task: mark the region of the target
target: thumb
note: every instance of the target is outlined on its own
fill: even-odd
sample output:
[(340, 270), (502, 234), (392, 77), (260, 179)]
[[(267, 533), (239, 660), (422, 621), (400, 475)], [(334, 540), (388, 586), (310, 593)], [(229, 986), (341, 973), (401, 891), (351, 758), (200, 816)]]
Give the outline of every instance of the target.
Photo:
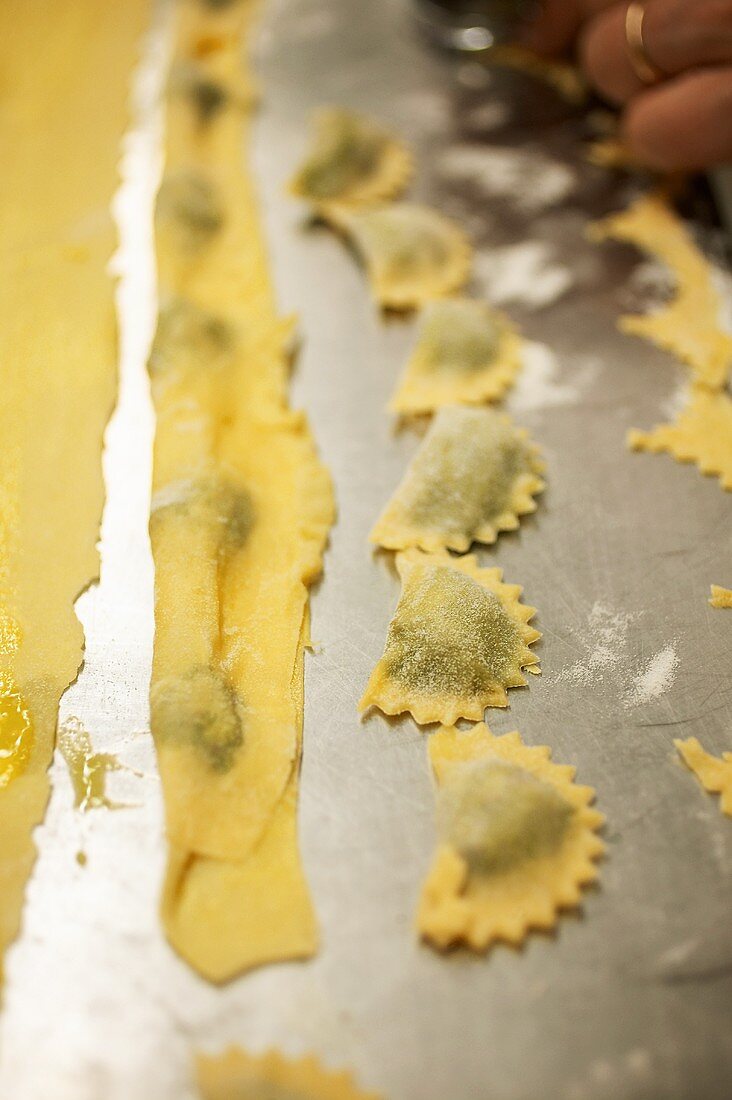
[(649, 166), (663, 171), (682, 170), (697, 170), (732, 161), (732, 66), (720, 66), (692, 71), (638, 94), (628, 104), (622, 122), (622, 137), (634, 155)]

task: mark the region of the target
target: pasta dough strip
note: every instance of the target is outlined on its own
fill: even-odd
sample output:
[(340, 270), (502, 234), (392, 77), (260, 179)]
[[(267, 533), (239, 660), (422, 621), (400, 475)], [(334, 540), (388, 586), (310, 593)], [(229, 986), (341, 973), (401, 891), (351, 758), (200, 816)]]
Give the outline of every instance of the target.
[(620, 318), (619, 325), (621, 331), (643, 337), (676, 356), (691, 367), (694, 381), (715, 390), (723, 390), (732, 366), (732, 336), (723, 330), (720, 319), (722, 304), (721, 296), (713, 282), (711, 266), (691, 237), (683, 223), (661, 194), (647, 194), (638, 199), (627, 209), (591, 226), (589, 232), (591, 240), (601, 241), (610, 238), (629, 242), (663, 261), (674, 275), (677, 285), (672, 302), (651, 315), (628, 315)]
[(97, 540), (103, 500), (101, 457), (103, 431), (114, 401), (116, 384), (113, 286), (106, 269), (116, 241), (109, 205), (116, 185), (120, 142), (127, 120), (127, 91), (138, 40), (149, 14), (147, 0), (134, 0), (111, 7), (94, 0), (6, 0), (0, 7), (0, 141), (6, 154), (0, 180), (2, 284), (0, 288), (0, 433), (3, 443), (0, 496), (0, 957), (19, 930), (25, 885), (36, 856), (32, 830), (43, 818), (49, 794), (48, 768), (53, 754), (59, 699), (76, 675), (83, 660), (83, 632), (72, 607), (77, 596), (98, 574)]
[[(318, 576), (334, 506), (329, 478), (317, 459), (305, 418), (287, 407), (287, 388), (292, 322), (277, 317), (253, 183), (241, 159), (242, 129), (247, 137), (252, 105), (251, 80), (240, 72), (240, 48), (248, 41), (257, 5), (249, 0), (220, 4), (186, 0), (179, 5), (167, 109), (166, 159), (155, 215), (161, 310), (150, 366), (157, 417), (151, 534), (156, 570), (156, 635), (151, 692), (151, 719), (163, 784), (170, 855), (161, 913), (170, 942), (202, 975), (219, 982), (263, 962), (311, 955), (318, 941), (315, 919), (299, 859), (296, 835), (297, 784), (301, 744), (303, 650), (308, 645), (307, 586)], [(201, 94), (187, 94), (191, 81), (217, 109), (201, 111)]]

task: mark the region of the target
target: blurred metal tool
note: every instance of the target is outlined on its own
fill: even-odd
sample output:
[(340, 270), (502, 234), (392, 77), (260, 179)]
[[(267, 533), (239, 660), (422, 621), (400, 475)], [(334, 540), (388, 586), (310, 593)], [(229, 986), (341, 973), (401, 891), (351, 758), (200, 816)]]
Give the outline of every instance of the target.
[(537, 6), (534, 0), (415, 0), (416, 16), (421, 26), (431, 39), (443, 47), (464, 52), (480, 52), (514, 40), (521, 25)]

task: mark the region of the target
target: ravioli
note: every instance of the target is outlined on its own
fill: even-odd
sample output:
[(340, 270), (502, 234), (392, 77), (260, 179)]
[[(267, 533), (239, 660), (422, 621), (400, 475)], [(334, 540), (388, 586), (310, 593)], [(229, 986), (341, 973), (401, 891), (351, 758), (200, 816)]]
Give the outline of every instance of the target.
[(216, 858), (241, 859), (258, 842), (299, 758), (298, 727), (302, 714), (292, 696), (291, 683), (302, 640), (300, 636), (309, 585), (320, 572), (322, 549), (332, 516), (331, 482), (318, 462), (302, 416), (283, 412), (278, 420), (259, 424), (249, 414), (238, 422), (237, 458), (229, 464), (246, 487), (246, 495), (208, 490), (204, 497), (178, 503), (179, 481), (159, 490), (153, 499), (151, 537), (156, 569), (156, 640), (151, 691), (151, 716), (166, 803), (167, 834), (172, 844)]
[(702, 387), (694, 387), (686, 404), (673, 423), (657, 426), (649, 432), (631, 430), (628, 434), (628, 444), (631, 450), (654, 453), (667, 452), (682, 463), (693, 462), (703, 474), (718, 476), (721, 487), (726, 490), (732, 490), (732, 399), (724, 392), (712, 392)]
[(318, 211), (333, 203), (355, 208), (382, 202), (393, 198), (404, 190), (412, 171), (412, 158), (405, 146), (378, 123), (357, 113), (339, 107), (330, 107), (319, 110), (314, 117), (314, 140), (309, 154), (289, 184), (291, 194), (306, 201)]
[(255, 6), (238, 2), (214, 5), (185, 0), (176, 9), (174, 73), (199, 67), (221, 88), (221, 95), (203, 118), (199, 100), (170, 82), (167, 100), (166, 164), (157, 208), (156, 239), (161, 306), (149, 364), (157, 420), (150, 529), (155, 569), (155, 642), (150, 696), (151, 722), (163, 788), (169, 856), (162, 901), (162, 919), (171, 945), (201, 974), (217, 983), (264, 962), (310, 956), (317, 946), (317, 924), (298, 851), (296, 817), (303, 708), (303, 653), (309, 644), (308, 588), (318, 575), (334, 509), (331, 480), (318, 459), (306, 418), (288, 407), (288, 381), (293, 322), (277, 316), (254, 185), (242, 156), (242, 137), (247, 138), (253, 103), (241, 95), (241, 47), (247, 44)]
[(685, 764), (696, 776), (706, 791), (720, 794), (720, 809), (726, 815), (732, 817), (732, 752), (724, 752), (720, 758), (706, 752), (696, 737), (692, 737), (685, 740), (675, 739), (674, 743)]
[(483, 302), (467, 299), (447, 299), (428, 303), (421, 317), (416, 345), (389, 405), (390, 410), (402, 415), (415, 415), (429, 413), (446, 404), (479, 404), (498, 400), (513, 383), (521, 367), (521, 340), (506, 317)]
[(215, 183), (203, 173), (193, 168), (184, 167), (164, 174), (157, 197), (155, 217), (156, 225), (159, 234), (165, 233), (169, 235), (174, 248), (184, 253), (195, 254), (201, 251), (215, 234), (221, 229), (224, 221), (223, 205)]
[(216, 314), (200, 308), (185, 298), (171, 296), (162, 302), (159, 310), (156, 330), (148, 361), (148, 369), (154, 385), (160, 378), (170, 377), (173, 373), (194, 375), (230, 365), (237, 336), (228, 323)]
[(595, 796), (594, 789), (574, 784), (575, 768), (552, 763), (548, 746), (526, 747), (517, 731), (496, 737), (483, 723), (467, 731), (442, 727), (429, 741), (429, 755), (438, 785), (437, 815), (439, 843), (433, 864), (424, 885), (417, 913), (417, 926), (423, 937), (442, 950), (461, 943), (480, 952), (499, 939), (516, 946), (523, 942), (530, 930), (554, 928), (560, 910), (578, 906), (583, 886), (597, 879), (596, 861), (605, 849), (597, 833), (605, 818), (591, 806)]
[(403, 480), (371, 533), (371, 541), (384, 548), (401, 550), (413, 546), (429, 552), (447, 548), (464, 553), (474, 541), (492, 544), (500, 532), (519, 527), (519, 517), (536, 509), (533, 495), (545, 487), (540, 475), (544, 468), (536, 446), (528, 441), (526, 432), (515, 427), (509, 418), (491, 409), (446, 406), (437, 413)]
[(204, 40), (194, 35), (194, 39), (187, 47), (188, 56), (179, 58), (172, 66), (168, 86), (168, 93), (171, 98), (178, 97), (187, 103), (190, 109), (191, 137), (199, 143), (208, 141), (214, 137), (214, 122), (227, 107), (254, 108), (256, 101), (256, 94), (252, 77), (241, 68), (237, 71), (232, 69), (229, 63), (228, 52), (213, 48)]
[(732, 335), (724, 330), (721, 323), (722, 299), (713, 279), (713, 269), (690, 235), (683, 223), (662, 194), (656, 193), (642, 196), (626, 210), (591, 226), (589, 231), (591, 238), (598, 241), (611, 238), (630, 242), (666, 263), (676, 279), (676, 293), (671, 303), (650, 316), (626, 315), (618, 322), (622, 331), (642, 337), (673, 354), (692, 368), (694, 381), (717, 391), (724, 387), (732, 366)]
[(377, 1094), (364, 1092), (357, 1088), (350, 1073), (346, 1071), (335, 1072), (323, 1069), (314, 1055), (296, 1059), (286, 1059), (275, 1050), (255, 1057), (233, 1046), (219, 1056), (198, 1055), (196, 1059), (197, 1078), (202, 1100), (381, 1100)]
[(49, 768), (53, 755), (60, 697), (76, 676), (83, 659), (84, 633), (73, 609), (77, 597), (99, 574), (97, 543), (104, 496), (101, 458), (103, 434), (116, 394), (114, 286), (107, 269), (117, 241), (109, 205), (119, 182), (118, 163), (128, 115), (128, 88), (150, 10), (146, 0), (133, 0), (114, 8), (97, 1), (7, 0), (0, 5), (0, 65), (1, 77), (0, 143), (5, 152), (0, 184), (0, 359), (2, 374), (0, 404), (0, 834), (0, 983), (3, 953), (18, 934), (26, 884), (36, 858), (35, 828), (43, 819), (49, 795)]
[(715, 584), (710, 584), (711, 594), (709, 604), (715, 608), (732, 608), (732, 589), (728, 589)]
[(409, 711), (419, 725), (438, 722), (449, 725), (461, 718), (479, 721), (487, 706), (508, 706), (506, 689), (527, 684), (521, 669), (537, 674), (538, 656), (528, 648), (541, 634), (527, 624), (536, 610), (520, 603), (521, 586), (501, 583), (502, 571), (497, 568), (480, 569), (475, 556), (455, 558), (446, 553), (425, 554), (418, 550), (408, 550), (396, 556), (396, 566), (403, 584), (401, 598), (389, 628), (385, 650), (371, 676), (358, 708), (363, 712), (373, 705), (389, 716)]
[(172, 68), (169, 85), (170, 93), (179, 95), (187, 99), (193, 108), (202, 127), (213, 120), (220, 111), (224, 109), (230, 98), (230, 92), (226, 85), (209, 74), (199, 61), (194, 60), (186, 62), (180, 61)]
[(397, 310), (408, 310), (460, 289), (468, 279), (472, 260), (472, 249), (466, 236), (457, 224), (432, 208), (414, 203), (400, 202), (361, 210), (349, 210), (343, 207), (328, 208), (327, 218), (347, 236), (364, 262), (374, 298), (382, 307)]

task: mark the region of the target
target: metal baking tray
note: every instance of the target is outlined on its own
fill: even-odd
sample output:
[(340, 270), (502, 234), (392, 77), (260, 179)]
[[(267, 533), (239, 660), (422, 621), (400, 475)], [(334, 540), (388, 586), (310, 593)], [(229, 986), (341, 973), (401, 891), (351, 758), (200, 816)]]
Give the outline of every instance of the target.
[[(616, 316), (626, 309), (652, 308), (668, 291), (663, 270), (621, 245), (592, 246), (582, 235), (588, 220), (627, 203), (639, 181), (592, 166), (583, 154), (584, 117), (534, 79), (434, 52), (418, 33), (410, 6), (401, 0), (269, 0), (263, 11), (255, 58), (263, 95), (253, 151), (281, 310), (300, 314), (303, 345), (293, 380), (293, 402), (306, 409), (337, 488), (339, 517), (312, 605), (317, 654), (309, 656), (299, 831), (303, 856), (321, 924), (323, 948), (312, 962), (266, 967), (223, 988), (210, 988), (171, 952), (161, 934), (156, 911), (164, 855), (160, 790), (146, 721), (152, 639), (152, 568), (146, 531), (153, 422), (143, 363), (155, 311), (148, 211), (156, 179), (160, 121), (156, 105), (169, 15), (161, 10), (136, 84), (137, 127), (128, 140), (120, 218), (124, 227), (120, 401), (107, 433), (101, 582), (77, 603), (88, 639), (86, 668), (62, 702), (62, 715), (82, 719), (98, 749), (114, 751), (131, 770), (114, 774), (110, 793), (128, 809), (78, 813), (62, 761), (54, 762), (52, 805), (37, 835), (40, 855), (28, 892), (22, 937), (8, 955), (0, 1094), (12, 1100), (183, 1100), (194, 1096), (191, 1051), (239, 1043), (253, 1050), (315, 1051), (330, 1067), (351, 1066), (363, 1085), (396, 1100), (720, 1100), (728, 1096), (732, 1057), (732, 824), (674, 756), (673, 737), (696, 735), (711, 752), (732, 748), (732, 616), (707, 607), (709, 582), (731, 584), (730, 498), (692, 467), (626, 451), (625, 431), (662, 421), (676, 402), (685, 371), (661, 351), (617, 332)], [(478, 245), (474, 291), (502, 304), (535, 345), (508, 406), (547, 452), (548, 488), (535, 515), (485, 553), (537, 608), (543, 676), (511, 696), (511, 710), (488, 714), (494, 732), (519, 728), (529, 743), (544, 743), (597, 789), (609, 846), (598, 889), (587, 892), (581, 915), (563, 917), (555, 935), (533, 935), (523, 950), (441, 956), (416, 941), (412, 914), (433, 846), (433, 796), (423, 736), (410, 721), (357, 720), (355, 704), (381, 648), (399, 585), (387, 562), (371, 555), (366, 534), (417, 445), (412, 432), (395, 432), (384, 407), (414, 333), (414, 320), (379, 317), (354, 258), (330, 232), (308, 226), (304, 211), (284, 196), (283, 185), (303, 149), (307, 116), (322, 103), (346, 104), (382, 119), (407, 138), (417, 154), (413, 194), (461, 220)], [(703, 239), (721, 263), (724, 246), (699, 205)]]

